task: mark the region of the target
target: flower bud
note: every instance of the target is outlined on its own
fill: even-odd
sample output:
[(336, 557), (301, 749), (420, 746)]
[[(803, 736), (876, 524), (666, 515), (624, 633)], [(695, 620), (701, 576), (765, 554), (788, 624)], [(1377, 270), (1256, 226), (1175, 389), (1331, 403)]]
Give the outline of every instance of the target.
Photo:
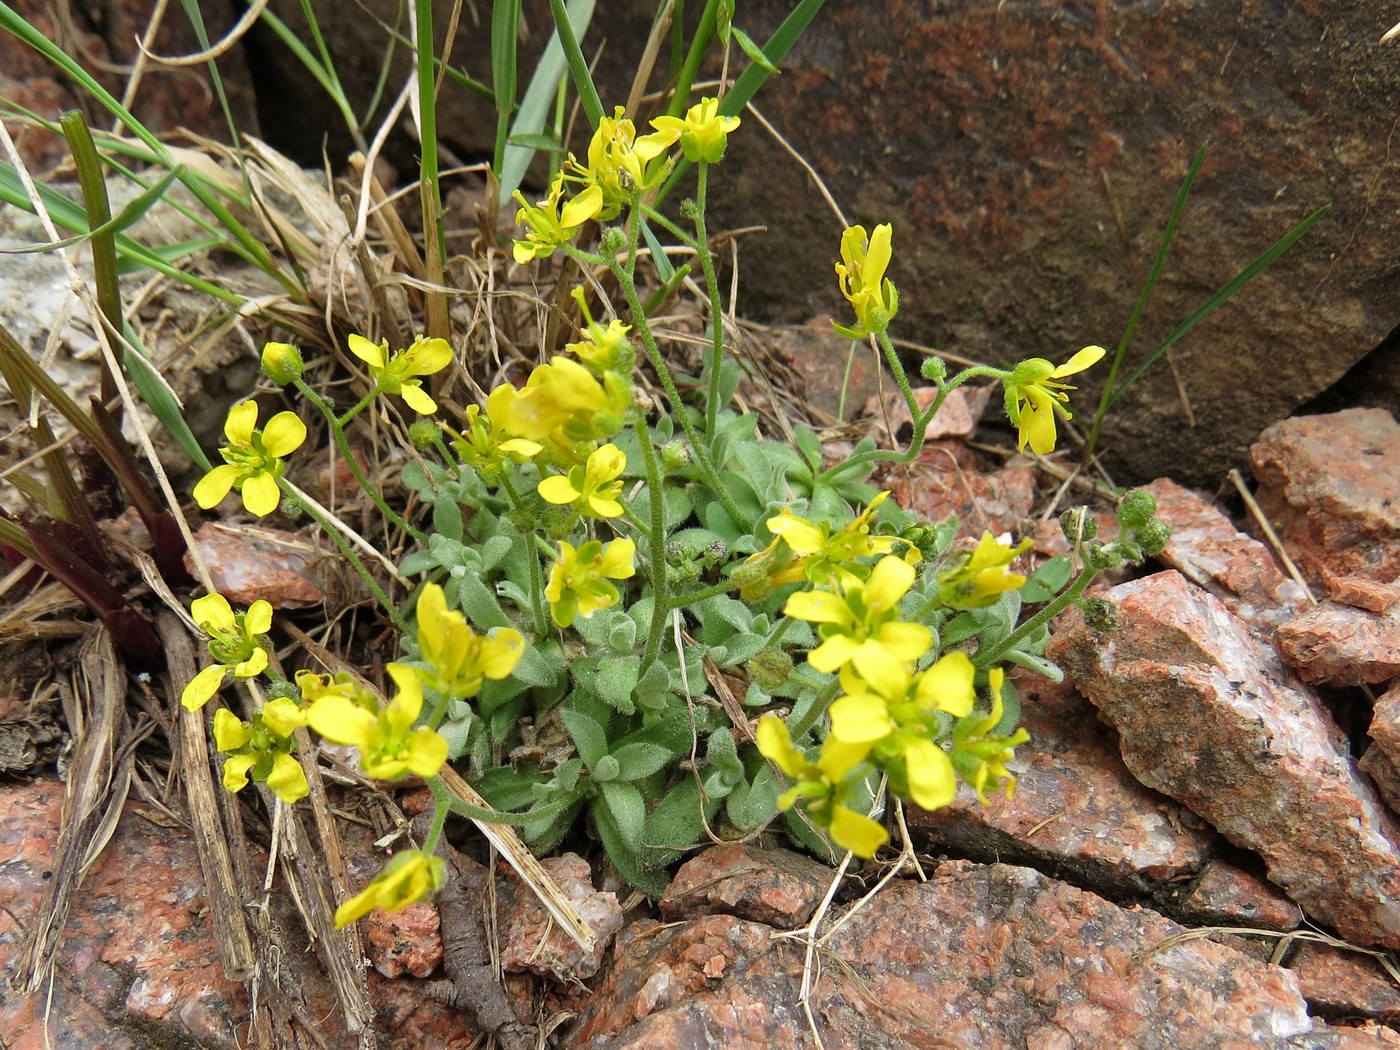
[(921, 366), (920, 373), (924, 379), (938, 384), (946, 377), (947, 371), (946, 363), (941, 358), (935, 357), (928, 357)]
[(688, 466), (691, 460), (691, 453), (683, 441), (671, 441), (661, 446), (661, 461), (664, 469), (668, 471), (678, 471)]
[(1121, 527), (1126, 530), (1140, 530), (1152, 520), (1156, 510), (1156, 501), (1150, 493), (1142, 489), (1134, 489), (1124, 495), (1117, 508), (1116, 517)]
[(282, 342), (266, 342), (261, 357), (261, 365), (264, 372), (271, 380), (281, 385), (286, 385), (302, 377), (304, 366), (302, 355), (298, 348), (291, 344)]
[(1158, 519), (1153, 519), (1135, 532), (1135, 537), (1144, 554), (1149, 557), (1155, 557), (1160, 554), (1170, 539), (1171, 533), (1170, 527), (1164, 522)]
[(1095, 538), (1098, 530), (1098, 523), (1087, 507), (1080, 506), (1068, 509), (1059, 518), (1060, 526), (1065, 537), (1072, 545)]
[(416, 449), (425, 450), (433, 447), (437, 439), (438, 429), (436, 424), (428, 420), (418, 420), (408, 426), (408, 435)]

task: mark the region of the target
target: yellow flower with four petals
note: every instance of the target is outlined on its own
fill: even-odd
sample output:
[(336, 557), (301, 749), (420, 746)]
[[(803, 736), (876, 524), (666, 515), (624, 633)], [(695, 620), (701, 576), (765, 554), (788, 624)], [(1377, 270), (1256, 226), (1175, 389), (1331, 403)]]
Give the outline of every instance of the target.
[(880, 560), (865, 581), (846, 582), (837, 593), (829, 591), (798, 592), (788, 598), (783, 610), (786, 615), (816, 624), (822, 643), (808, 654), (808, 662), (818, 671), (828, 674), (853, 661), (862, 674), (867, 666), (891, 660), (909, 662), (917, 661), (932, 645), (932, 633), (926, 625), (900, 621), (897, 606), (915, 580), (915, 570), (906, 560), (889, 554)]
[(600, 610), (616, 604), (620, 599), (620, 592), (612, 581), (631, 578), (635, 573), (635, 543), (629, 539), (615, 539), (605, 546), (598, 540), (589, 541), (577, 549), (566, 541), (560, 541), (560, 552), (551, 569), (545, 592), (555, 624), (560, 627), (569, 627), (577, 616), (587, 617)]
[(520, 632), (511, 628), (499, 628), (486, 635), (476, 635), (461, 612), (447, 608), (444, 589), (436, 583), (427, 583), (416, 605), (417, 640), (422, 660), (428, 666), (418, 672), (423, 682), (448, 697), (460, 699), (476, 695), (485, 679), (500, 680), (509, 676), (517, 665), (524, 651), (525, 641)]
[(537, 486), (538, 494), (549, 503), (557, 505), (572, 505), (576, 511), (586, 516), (608, 519), (623, 515), (623, 508), (618, 499), (624, 487), (620, 477), (626, 466), (626, 457), (615, 445), (605, 444), (590, 454), (585, 464), (572, 467), (567, 474), (553, 475), (542, 479)]
[(419, 850), (406, 850), (395, 855), (384, 868), (361, 892), (342, 903), (335, 912), (335, 926), (340, 929), (376, 909), (389, 913), (397, 911), (412, 903), (429, 899), (442, 887), (447, 877), (446, 864), (442, 859)]
[(1044, 455), (1054, 450), (1056, 439), (1056, 413), (1068, 420), (1073, 417), (1065, 406), (1068, 402), (1067, 391), (1075, 388), (1058, 380), (1085, 370), (1099, 361), (1107, 352), (1101, 346), (1088, 346), (1075, 353), (1067, 363), (1057, 366), (1044, 358), (1032, 358), (1020, 362), (1009, 377), (1003, 380), (1006, 412), (1012, 424), (1018, 428), (1018, 450), (1023, 450), (1028, 443), (1036, 454)]
[(303, 443), (307, 434), (306, 426), (293, 412), (283, 411), (273, 416), (262, 430), (256, 428), (258, 409), (257, 403), (249, 399), (230, 409), (223, 429), (229, 444), (218, 450), (225, 463), (210, 470), (195, 486), (193, 494), (197, 504), (206, 510), (216, 507), (232, 489), (238, 489), (247, 510), (258, 517), (266, 516), (276, 509), (280, 501), (278, 481), (285, 469), (283, 459)]
[(892, 282), (884, 275), (892, 256), (892, 228), (890, 224), (879, 224), (869, 236), (863, 226), (853, 226), (843, 232), (841, 243), (842, 262), (834, 264), (841, 292), (854, 308), (858, 324), (849, 327), (832, 323), (839, 333), (853, 339), (861, 339), (872, 333), (884, 332), (898, 310), (898, 294)]
[(407, 665), (392, 663), (385, 668), (398, 687), (397, 696), (376, 713), (365, 709), (343, 695), (327, 694), (311, 705), (308, 712), (309, 724), (323, 737), (336, 743), (353, 745), (359, 749), (361, 765), (366, 775), (377, 779), (394, 780), (410, 773), (426, 778), (437, 774), (447, 758), (448, 743), (438, 732), (426, 726), (414, 727), (423, 707), (422, 685), (415, 670)]
[(675, 132), (684, 155), (691, 163), (717, 163), (722, 159), (727, 145), (727, 136), (740, 126), (740, 118), (718, 115), (718, 98), (704, 97), (688, 109), (684, 119), (671, 116), (660, 116), (649, 121), (658, 131)]
[(196, 623), (209, 637), (208, 650), (216, 662), (200, 671), (183, 689), (180, 702), (187, 710), (198, 710), (219, 690), (228, 674), (240, 679), (255, 678), (268, 666), (268, 654), (259, 638), (270, 630), (273, 609), (267, 601), (259, 599), (252, 604), (246, 612), (235, 614), (223, 594), (213, 593), (194, 600), (191, 604), (191, 615)]
[(419, 414), (430, 415), (436, 412), (437, 404), (423, 388), (420, 377), (434, 374), (445, 368), (452, 361), (452, 348), (446, 340), (418, 335), (409, 347), (390, 353), (386, 339), (376, 344), (360, 335), (351, 333), (348, 338), (348, 346), (352, 353), (367, 364), (371, 377), (375, 382), (377, 391), (401, 396), (407, 405)]

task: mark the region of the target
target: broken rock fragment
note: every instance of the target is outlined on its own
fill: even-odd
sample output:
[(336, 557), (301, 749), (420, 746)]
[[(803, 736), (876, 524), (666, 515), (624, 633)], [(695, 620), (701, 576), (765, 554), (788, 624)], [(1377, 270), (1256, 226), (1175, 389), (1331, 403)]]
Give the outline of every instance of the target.
[(1261, 854), (1271, 879), (1313, 918), (1333, 924), (1347, 940), (1400, 947), (1400, 830), (1352, 761), (1347, 744), (1314, 694), (1285, 669), (1273, 649), (1258, 639), (1218, 599), (1194, 587), (1177, 572), (1168, 571), (1118, 586), (1107, 593), (1118, 609), (1118, 629), (1101, 635), (1080, 622), (1054, 638), (1049, 651), (1119, 733), (1124, 761), (1139, 781), (1184, 803), (1236, 844)]

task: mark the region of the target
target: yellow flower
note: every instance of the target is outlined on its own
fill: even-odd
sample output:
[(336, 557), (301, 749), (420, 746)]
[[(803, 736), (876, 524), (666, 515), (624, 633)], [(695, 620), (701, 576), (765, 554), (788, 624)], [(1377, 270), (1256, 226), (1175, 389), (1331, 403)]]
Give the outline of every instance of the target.
[(580, 362), (557, 355), (551, 361), (534, 368), (523, 390), (504, 384), (491, 393), (501, 399), (496, 409), (502, 430), (514, 436), (536, 442), (551, 441), (566, 447), (569, 443), (602, 440), (613, 436), (622, 428), (632, 401), (630, 376), (608, 371), (600, 379)]
[(525, 640), (519, 632), (511, 628), (499, 628), (484, 636), (475, 634), (461, 612), (447, 608), (444, 589), (436, 583), (427, 583), (416, 606), (417, 639), (422, 659), (428, 666), (419, 672), (422, 681), (446, 696), (459, 699), (474, 695), (480, 690), (484, 679), (501, 680), (512, 674), (524, 651)]
[(287, 410), (274, 415), (262, 431), (255, 428), (258, 412), (257, 403), (250, 400), (233, 407), (226, 418), (224, 433), (230, 443), (218, 450), (225, 463), (210, 470), (195, 486), (193, 494), (198, 506), (207, 510), (217, 506), (233, 488), (237, 488), (248, 511), (260, 518), (276, 510), (280, 500), (280, 490), (277, 483), (284, 470), (283, 458), (300, 446), (306, 438), (307, 428), (294, 413)]
[(1018, 779), (1006, 768), (1006, 763), (1014, 759), (1014, 748), (1029, 741), (1030, 737), (1025, 728), (1019, 728), (1010, 736), (1002, 736), (992, 733), (1003, 719), (1002, 691), (1005, 673), (999, 667), (987, 672), (993, 707), (987, 717), (971, 714), (959, 720), (953, 729), (951, 761), (958, 773), (974, 790), (983, 804), (987, 803), (985, 792), (988, 782), (1005, 781), (1005, 794), (1008, 799), (1013, 797)]
[(538, 442), (510, 436), (502, 422), (502, 409), (508, 403), (512, 403), (517, 392), (506, 383), (494, 388), (487, 398), (484, 412), (479, 405), (471, 405), (466, 408), (467, 428), (454, 438), (454, 446), (464, 462), (484, 478), (495, 478), (508, 463), (521, 463), (534, 458), (544, 447)]
[(629, 539), (616, 539), (605, 546), (598, 540), (589, 541), (577, 549), (565, 541), (561, 541), (559, 555), (551, 569), (545, 593), (551, 605), (551, 616), (558, 627), (569, 627), (577, 616), (588, 617), (598, 610), (609, 607), (620, 600), (620, 592), (611, 581), (631, 578), (635, 573), (635, 544)]
[(337, 928), (344, 927), (376, 909), (391, 913), (418, 901), (427, 900), (446, 882), (447, 872), (445, 861), (420, 850), (409, 850), (397, 853), (361, 893), (347, 900), (336, 909), (335, 924)]
[(868, 568), (857, 563), (860, 558), (889, 554), (899, 539), (894, 536), (871, 536), (870, 529), (877, 509), (889, 496), (889, 491), (882, 491), (849, 522), (834, 531), (828, 522), (817, 524), (793, 513), (787, 507), (765, 523), (771, 533), (780, 538), (799, 557), (803, 573), (807, 579), (821, 586), (831, 583), (858, 582), (868, 576)]
[(553, 181), (547, 198), (531, 207), (518, 189), (513, 196), (522, 206), (516, 216), (516, 224), (526, 228), (525, 238), (513, 242), (513, 256), (518, 265), (537, 259), (549, 257), (558, 247), (571, 241), (583, 224), (597, 215), (603, 205), (603, 191), (597, 186), (589, 186), (569, 201), (563, 202), (564, 185), (562, 171)]
[(727, 134), (739, 128), (740, 118), (718, 115), (718, 100), (714, 98), (703, 98), (688, 110), (684, 120), (670, 116), (659, 116), (650, 122), (655, 129), (677, 133), (684, 157), (693, 163), (717, 163), (722, 159), (727, 143)]
[(181, 705), (190, 710), (199, 710), (219, 689), (228, 673), (239, 679), (255, 678), (267, 668), (268, 654), (258, 639), (271, 628), (272, 606), (264, 600), (256, 600), (246, 612), (235, 615), (226, 598), (215, 592), (194, 600), (191, 604), (191, 614), (196, 623), (209, 637), (208, 650), (216, 662), (200, 671), (182, 690)]
[(951, 802), (957, 789), (952, 763), (935, 739), (941, 729), (936, 713), (941, 712), (959, 717), (967, 715), (973, 708), (975, 669), (969, 657), (960, 651), (946, 654), (926, 670), (912, 675), (906, 666), (892, 660), (867, 664), (869, 678), (856, 675), (848, 665), (840, 673), (845, 694), (830, 707), (831, 736), (845, 743), (873, 748), (876, 764), (887, 770), (895, 793), (911, 797), (925, 810), (937, 809)]
[(1030, 358), (1019, 363), (1009, 377), (1003, 380), (1006, 411), (1011, 422), (1019, 431), (1018, 450), (1023, 450), (1028, 443), (1036, 454), (1044, 455), (1054, 450), (1056, 438), (1055, 416), (1058, 411), (1067, 421), (1073, 417), (1065, 406), (1068, 402), (1068, 391), (1076, 387), (1055, 381), (1085, 370), (1099, 361), (1105, 354), (1104, 348), (1090, 345), (1080, 350), (1065, 364), (1058, 366), (1042, 358)]
[(571, 155), (566, 165), (571, 180), (600, 189), (603, 202), (597, 216), (601, 221), (613, 218), (640, 193), (658, 183), (666, 174), (669, 167), (664, 155), (680, 134), (675, 130), (659, 130), (638, 139), (633, 121), (623, 117), (624, 107), (617, 106), (612, 117), (603, 116), (589, 144), (587, 165), (580, 165)]
[(932, 632), (924, 625), (899, 621), (897, 605), (915, 581), (915, 569), (901, 558), (888, 554), (878, 562), (865, 582), (845, 582), (839, 594), (825, 591), (798, 592), (789, 597), (782, 611), (789, 616), (817, 624), (822, 643), (808, 654), (808, 662), (818, 671), (830, 673), (852, 661), (863, 675), (870, 666), (890, 661), (916, 662), (932, 645)]
[(1009, 571), (1008, 565), (1032, 546), (1031, 539), (1023, 539), (1020, 544), (1013, 546), (1007, 538), (1005, 542), (985, 531), (976, 548), (963, 556), (963, 562), (940, 574), (939, 599), (943, 604), (955, 609), (973, 609), (993, 604), (1001, 593), (1021, 587), (1026, 581), (1026, 576)]
[(618, 500), (624, 484), (619, 478), (626, 466), (626, 457), (615, 445), (605, 444), (589, 455), (586, 465), (573, 466), (567, 475), (553, 475), (540, 481), (537, 487), (538, 494), (549, 503), (559, 505), (571, 504), (580, 514), (604, 519), (620, 517), (624, 510)]
[(853, 226), (844, 231), (841, 242), (842, 262), (834, 265), (841, 291), (855, 309), (857, 325), (849, 327), (833, 324), (836, 330), (849, 338), (860, 339), (870, 334), (884, 331), (897, 312), (898, 296), (896, 288), (884, 274), (892, 256), (892, 228), (890, 224), (879, 224), (868, 238), (863, 226)]
[(888, 834), (878, 822), (846, 805), (865, 778), (856, 772), (869, 750), (869, 745), (850, 745), (829, 737), (822, 749), (818, 762), (813, 763), (793, 744), (786, 723), (770, 713), (761, 719), (756, 731), (756, 742), (760, 753), (778, 766), (794, 783), (778, 800), (779, 809), (787, 810), (799, 799), (804, 800), (804, 807), (817, 825), (826, 828), (834, 844), (862, 858), (870, 858), (888, 839)]
[(221, 707), (214, 716), (213, 734), (217, 750), (229, 756), (225, 761), (222, 779), (223, 787), (232, 792), (240, 791), (251, 780), (265, 784), (284, 802), (292, 804), (309, 794), (309, 787), (302, 766), (291, 752), (295, 746), (291, 733), (296, 725), (305, 725), (305, 717), (287, 719), (288, 711), (277, 709), (277, 704), (297, 712), (297, 705), (289, 699), (282, 698), (271, 702), (255, 714), (252, 722), (243, 721), (226, 709)]
[(593, 320), (583, 287), (575, 287), (571, 294), (577, 303), (584, 320), (588, 335), (585, 340), (566, 344), (565, 350), (576, 355), (594, 371), (600, 375), (613, 372), (626, 376), (631, 374), (636, 362), (636, 353), (626, 334), (632, 329), (614, 317), (605, 328)]
[(432, 415), (438, 406), (422, 387), (419, 377), (436, 374), (452, 361), (452, 349), (446, 340), (419, 335), (408, 348), (389, 353), (387, 339), (376, 344), (353, 332), (347, 339), (352, 353), (366, 363), (371, 376), (376, 384), (376, 391), (399, 395), (417, 414)]
[(424, 778), (436, 775), (447, 758), (448, 744), (442, 736), (427, 726), (413, 727), (423, 707), (422, 684), (413, 668), (392, 662), (386, 669), (399, 688), (395, 698), (376, 713), (367, 710), (342, 695), (327, 694), (309, 707), (309, 724), (323, 737), (337, 743), (354, 745), (359, 749), (362, 768), (367, 775), (376, 779), (395, 780), (410, 772)]
[(299, 690), (303, 705), (310, 705), (325, 695), (339, 695), (368, 710), (375, 712), (378, 708), (378, 699), (373, 693), (364, 687), (348, 672), (337, 672), (334, 676), (319, 674), (304, 669), (296, 672), (294, 680)]

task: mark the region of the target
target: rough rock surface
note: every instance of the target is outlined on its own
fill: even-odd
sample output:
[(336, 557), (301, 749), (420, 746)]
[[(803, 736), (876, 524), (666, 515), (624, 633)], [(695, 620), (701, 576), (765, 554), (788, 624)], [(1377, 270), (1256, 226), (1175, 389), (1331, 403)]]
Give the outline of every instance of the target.
[(992, 474), (978, 471), (974, 456), (962, 442), (940, 441), (926, 444), (914, 462), (906, 466), (885, 469), (872, 478), (872, 483), (891, 491), (891, 501), (927, 521), (940, 521), (952, 513), (958, 516), (965, 532), (975, 537), (983, 530), (999, 535), (1005, 532), (1018, 532), (1034, 506), (1036, 474), (1032, 461), (1016, 456), (1002, 469)]
[(1144, 487), (1157, 500), (1157, 516), (1171, 527), (1171, 538), (1157, 559), (1222, 600), (1236, 615), (1248, 622), (1275, 626), (1283, 618), (1301, 613), (1309, 607), (1305, 590), (1282, 571), (1267, 546), (1236, 529), (1230, 519), (1198, 494), (1168, 479), (1158, 479)]
[(722, 912), (782, 929), (794, 929), (807, 921), (828, 889), (834, 874), (831, 868), (803, 855), (782, 849), (767, 849), (735, 843), (708, 848), (681, 866), (658, 904), (663, 919), (674, 920), (712, 912)]
[[(274, 608), (297, 608), (322, 601), (324, 596), (311, 567), (317, 551), (304, 540), (287, 531), (247, 525), (229, 526), (211, 522), (203, 525), (195, 535), (195, 545), (209, 570), (217, 591), (235, 605), (246, 606), (259, 599), (269, 601)], [(187, 570), (194, 572), (194, 559), (187, 552), (185, 559)]]
[[(810, 1008), (827, 1048), (1105, 1048), (1325, 1047), (1386, 1045), (1384, 1035), (1334, 1032), (1308, 1015), (1294, 975), (1202, 938), (1162, 946), (1183, 928), (1153, 912), (1125, 909), (1024, 868), (954, 862), (940, 866), (927, 884), (897, 880), (848, 916), (822, 952), (828, 959), (814, 979)], [(799, 1002), (803, 963), (802, 942), (772, 937), (770, 928), (720, 914), (679, 924), (638, 924), (619, 940), (614, 966), (585, 1007), (568, 1040), (572, 1046), (632, 1050), (701, 1047), (815, 1047)]]
[[(1092, 705), (1081, 697), (1067, 698), (1062, 690), (1033, 675), (1023, 675), (1016, 679), (1022, 694), (1022, 722), (1035, 744), (1019, 749), (1014, 767), (1019, 783), (1013, 799), (992, 793), (986, 806), (964, 785), (951, 805), (933, 812), (906, 806), (906, 818), (912, 831), (926, 832), (934, 844), (949, 846), (983, 860), (998, 859), (1044, 866), (1113, 895), (1148, 891), (1166, 881), (1194, 875), (1205, 863), (1214, 834), (1182, 822), (1178, 804), (1143, 786), (1125, 768), (1114, 732), (1100, 722)], [(1054, 693), (1048, 708), (1036, 701), (1044, 693)]]
[(572, 852), (561, 856), (545, 858), (540, 862), (598, 938), (592, 953), (587, 953), (555, 923), (536, 895), (520, 886), (519, 877), (507, 864), (501, 864), (501, 870), (515, 887), (502, 922), (501, 965), (507, 972), (528, 972), (551, 977), (562, 982), (591, 977), (601, 964), (609, 944), (623, 923), (623, 914), (614, 892), (595, 890), (588, 862)]
[(1259, 487), (1257, 498), (1277, 530), (1284, 545), (1306, 575), (1325, 584), (1333, 579), (1329, 592), (1347, 587), (1346, 577), (1392, 586), (1400, 580), (1400, 424), (1384, 409), (1354, 409), (1321, 416), (1303, 416), (1281, 420), (1264, 430), (1250, 452)]
[(1393, 810), (1400, 813), (1400, 686), (1396, 686), (1376, 699), (1368, 732), (1373, 742), (1361, 759), (1360, 767), (1371, 776), (1381, 793)]
[(1280, 625), (1277, 634), (1277, 645), (1282, 658), (1307, 682), (1335, 686), (1350, 686), (1384, 682), (1400, 674), (1400, 616), (1378, 613), (1325, 601)]
[(1287, 965), (1298, 977), (1301, 989), (1314, 1011), (1328, 1017), (1365, 1017), (1393, 1025), (1400, 1023), (1400, 988), (1375, 957), (1322, 944), (1304, 942)]
[(1285, 671), (1273, 651), (1258, 641), (1220, 601), (1190, 585), (1179, 573), (1168, 571), (1118, 586), (1108, 593), (1118, 608), (1118, 630), (1100, 636), (1080, 623), (1054, 638), (1049, 651), (1119, 732), (1124, 762), (1142, 782), (1184, 803), (1236, 844), (1259, 852), (1268, 866), (1269, 877), (1311, 916), (1334, 925), (1346, 938), (1369, 944), (1400, 945), (1400, 829), (1354, 766), (1345, 742), (1312, 692)]
[(1283, 931), (1296, 928), (1302, 921), (1301, 909), (1265, 879), (1222, 859), (1212, 858), (1182, 892), (1174, 894), (1162, 904), (1177, 919), (1199, 925), (1234, 925), (1264, 928)]

